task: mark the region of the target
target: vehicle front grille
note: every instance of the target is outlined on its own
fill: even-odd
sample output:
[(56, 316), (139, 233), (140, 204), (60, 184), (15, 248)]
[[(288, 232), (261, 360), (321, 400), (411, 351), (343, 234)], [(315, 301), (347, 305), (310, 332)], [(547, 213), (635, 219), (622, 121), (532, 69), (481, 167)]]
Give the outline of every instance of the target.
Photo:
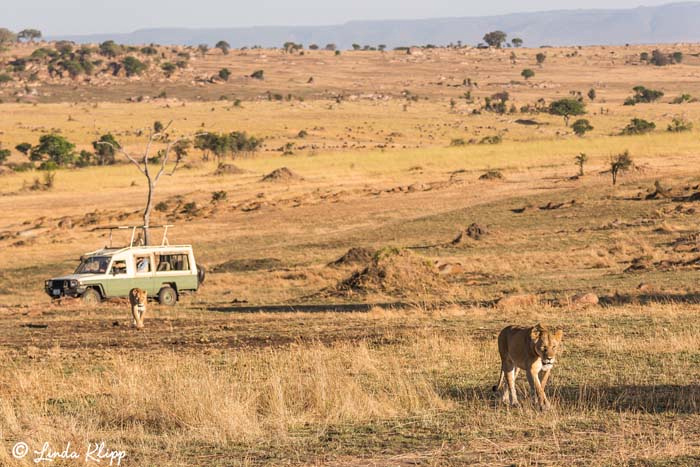
[(68, 287), (68, 281), (62, 280), (53, 280), (51, 284), (51, 289), (57, 289), (62, 290)]

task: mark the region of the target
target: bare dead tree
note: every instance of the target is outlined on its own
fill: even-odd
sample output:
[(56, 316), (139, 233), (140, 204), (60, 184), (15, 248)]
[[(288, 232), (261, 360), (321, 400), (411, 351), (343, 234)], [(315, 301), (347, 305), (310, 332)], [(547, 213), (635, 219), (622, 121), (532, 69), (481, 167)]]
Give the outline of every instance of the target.
[[(131, 154), (120, 146), (116, 146), (108, 142), (100, 142), (97, 144), (105, 144), (110, 146), (132, 163), (147, 180), (148, 187), (146, 203), (143, 213), (143, 227), (144, 241), (145, 245), (150, 245), (150, 235), (149, 228), (155, 190), (161, 176), (165, 173), (165, 169), (170, 157), (171, 152), (175, 146), (184, 141), (189, 139), (189, 137), (182, 137), (174, 140), (170, 138), (168, 131), (173, 122), (171, 120), (167, 125), (149, 128), (147, 132), (148, 139), (143, 153), (137, 155)], [(155, 173), (149, 163), (150, 156), (153, 144), (165, 144), (165, 148), (158, 152), (160, 159), (157, 164)], [(179, 160), (178, 160), (169, 175), (173, 175), (178, 167)]]

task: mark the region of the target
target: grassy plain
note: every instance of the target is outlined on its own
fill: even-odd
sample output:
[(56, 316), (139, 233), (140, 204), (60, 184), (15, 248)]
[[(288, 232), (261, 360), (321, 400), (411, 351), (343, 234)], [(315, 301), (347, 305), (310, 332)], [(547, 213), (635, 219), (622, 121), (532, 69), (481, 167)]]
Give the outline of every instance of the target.
[[(127, 164), (58, 171), (52, 191), (28, 190), (38, 171), (0, 176), (0, 465), (31, 465), (11, 458), (13, 443), (65, 445), (101, 440), (128, 453), (125, 465), (693, 465), (700, 463), (698, 272), (697, 200), (700, 139), (696, 130), (673, 134), (664, 130), (675, 115), (700, 123), (700, 103), (669, 104), (680, 93), (700, 96), (698, 46), (679, 45), (687, 60), (667, 68), (641, 65), (636, 57), (654, 46), (548, 49), (544, 67), (534, 65), (535, 50), (519, 49), (512, 65), (508, 51), (435, 50), (400, 52), (308, 52), (303, 57), (275, 51), (248, 51), (193, 59), (191, 71), (171, 79), (116, 80), (109, 85), (56, 80), (38, 83), (38, 98), (17, 97), (15, 83), (2, 88), (0, 141), (9, 148), (55, 129), (85, 150), (97, 134), (111, 131), (132, 152), (144, 149), (137, 130), (157, 120), (173, 120), (177, 133), (241, 130), (266, 139), (259, 154), (231, 161), (246, 172), (220, 176), (192, 150), (186, 167), (161, 180), (155, 200), (166, 204), (154, 221), (175, 221), (171, 243), (191, 243), (210, 273), (204, 288), (169, 310), (152, 304), (142, 333), (130, 328), (125, 304), (117, 300), (91, 310), (74, 301), (52, 305), (42, 291), (43, 279), (73, 270), (80, 254), (103, 246), (107, 239), (90, 229), (96, 225), (138, 222), (146, 185), (134, 167)], [(529, 404), (513, 410), (497, 405), (490, 391), (498, 376), (497, 333), (505, 324), (540, 322), (565, 329), (565, 347), (551, 382), (552, 411), (542, 415)], [(421, 259), (460, 266), (445, 276), (441, 293), (420, 293), (409, 285), (401, 295), (381, 290), (335, 295), (336, 284), (364, 265), (328, 267), (351, 247), (407, 248)], [(507, 90), (517, 107), (596, 88), (596, 100), (585, 98), (593, 131), (579, 139), (556, 117), (545, 114), (472, 113), (493, 93)], [(628, 149), (636, 165), (612, 188), (608, 170), (610, 157)], [(660, 103), (622, 106), (637, 84), (665, 91)], [(655, 121), (658, 129), (644, 136), (617, 135), (633, 116)], [(214, 73), (226, 65), (236, 77), (226, 84), (192, 85), (194, 77)], [(487, 227), (487, 236), (458, 245), (449, 243), (472, 222)], [(284, 182), (262, 182), (262, 175), (286, 166), (303, 179)], [(454, 138), (474, 139), (501, 134), (502, 144), (449, 146)], [(535, 294), (537, 305), (493, 306), (499, 298)], [(601, 303), (584, 309), (574, 304), (574, 295), (595, 292)], [(584, 151), (589, 157), (584, 177), (575, 178), (574, 156)], [(670, 190), (671, 196), (646, 199), (657, 180)], [(126, 97), (157, 94), (166, 89), (168, 98), (126, 103)], [(266, 81), (252, 81), (242, 76), (264, 66)], [(297, 97), (279, 102), (266, 100), (268, 91)], [(480, 180), (491, 169), (502, 171), (503, 180)], [(537, 75), (526, 83), (518, 73), (529, 66)], [(212, 203), (213, 191), (227, 191), (226, 201)], [(293, 155), (283, 156), (279, 148), (294, 141)], [(405, 89), (420, 97), (416, 102), (401, 95)], [(461, 97), (468, 90), (474, 94), (471, 104)], [(468, 76), (479, 86), (461, 85)]]

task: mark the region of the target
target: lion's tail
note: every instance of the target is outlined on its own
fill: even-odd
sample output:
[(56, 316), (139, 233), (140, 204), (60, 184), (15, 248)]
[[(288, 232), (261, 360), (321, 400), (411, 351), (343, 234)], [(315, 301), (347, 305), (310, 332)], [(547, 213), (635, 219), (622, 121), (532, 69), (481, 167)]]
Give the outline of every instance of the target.
[(498, 384), (492, 387), (492, 392), (496, 392), (500, 391), (503, 387), (505, 380), (505, 372), (501, 369)]

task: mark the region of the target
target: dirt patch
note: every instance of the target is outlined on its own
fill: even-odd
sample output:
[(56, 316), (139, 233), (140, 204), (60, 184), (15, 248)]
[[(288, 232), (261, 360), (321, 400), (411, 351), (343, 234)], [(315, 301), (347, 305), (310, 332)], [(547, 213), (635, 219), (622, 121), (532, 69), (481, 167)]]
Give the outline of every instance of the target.
[(568, 202), (556, 203), (549, 202), (545, 205), (539, 207), (540, 210), (553, 210), (576, 206), (575, 205), (577, 204), (576, 200), (572, 200)]
[(472, 224), (458, 234), (458, 235), (451, 243), (451, 245), (456, 246), (462, 245), (469, 244), (471, 240), (479, 240), (486, 236), (489, 232), (486, 226), (475, 223)]
[(231, 175), (242, 174), (246, 172), (233, 164), (220, 163), (217, 168), (213, 174), (217, 176)]
[(328, 265), (332, 267), (338, 267), (355, 265), (359, 264), (366, 265), (370, 263), (376, 253), (376, 250), (363, 247), (352, 247), (342, 256)]
[(685, 235), (681, 236), (675, 239), (671, 244), (672, 247), (675, 252), (700, 252), (700, 232), (695, 232)]
[(529, 211), (533, 209), (533, 205), (531, 204), (527, 204), (529, 205), (526, 205), (521, 208), (515, 208), (511, 209), (511, 212), (518, 214), (521, 214), (527, 211)]
[(448, 284), (440, 275), (432, 262), (408, 250), (387, 248), (377, 252), (368, 266), (362, 270), (356, 272), (336, 285), (333, 290), (328, 291), (333, 295), (366, 294), (376, 293), (399, 297), (442, 294), (448, 290)]
[(514, 123), (527, 126), (537, 126), (542, 125), (547, 123), (545, 123), (539, 122), (535, 120), (529, 119), (516, 119)]
[(480, 176), (478, 180), (484, 180), (488, 181), (495, 180), (502, 180), (505, 178), (501, 172), (497, 170), (490, 170)]
[(285, 167), (275, 169), (275, 170), (266, 175), (262, 179), (262, 181), (267, 182), (285, 182), (300, 181), (304, 178)]
[(700, 257), (697, 257), (686, 260), (687, 259), (666, 259), (654, 262), (651, 257), (645, 256), (642, 257), (634, 258), (629, 266), (624, 271), (624, 273), (628, 273), (652, 271), (692, 270), (700, 269)]
[(282, 263), (279, 259), (273, 258), (257, 258), (253, 259), (236, 259), (225, 262), (213, 267), (212, 272), (218, 273), (225, 272), (239, 272), (252, 271), (267, 270), (280, 267)]

